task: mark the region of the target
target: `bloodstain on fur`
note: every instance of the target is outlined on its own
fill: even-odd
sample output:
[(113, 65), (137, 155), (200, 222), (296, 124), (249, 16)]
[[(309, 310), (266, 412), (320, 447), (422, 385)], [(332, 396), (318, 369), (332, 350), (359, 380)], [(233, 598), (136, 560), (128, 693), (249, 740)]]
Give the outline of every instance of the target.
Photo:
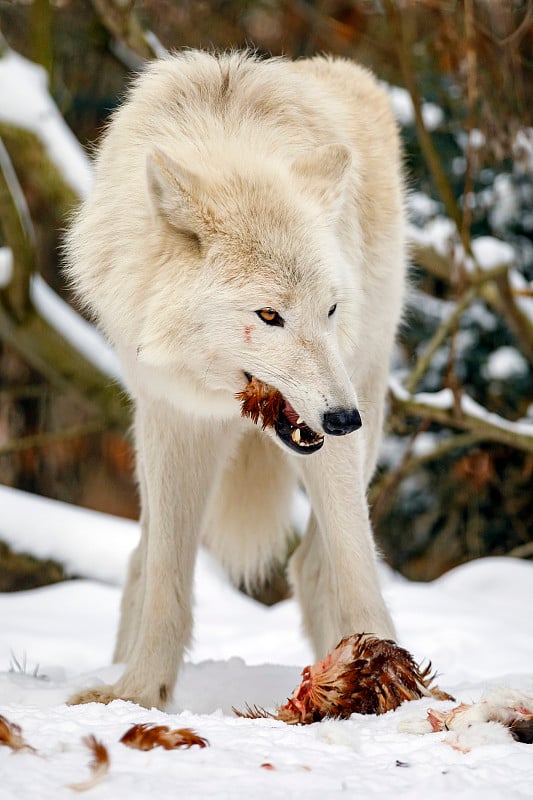
[(241, 416), (250, 418), (256, 425), (260, 420), (263, 431), (268, 427), (274, 427), (276, 422), (279, 417), (285, 403), (283, 396), (280, 392), (267, 384), (253, 377), (244, 390), (236, 394), (236, 398), (242, 403)]
[(171, 730), (167, 725), (135, 724), (121, 737), (120, 742), (134, 749), (147, 751), (159, 746), (168, 750), (198, 746), (203, 749), (208, 745), (208, 741), (198, 735), (189, 728)]
[(368, 714), (382, 714), (397, 707), (405, 701), (418, 699), (422, 697), (434, 697), (440, 700), (454, 699), (433, 684), (434, 677), (431, 673), (431, 664), (422, 670), (408, 651), (398, 646), (391, 640), (382, 639), (366, 634), (357, 634), (342, 639), (334, 650), (322, 660), (304, 669), (302, 681), (286, 704), (272, 713), (261, 708), (246, 706), (245, 713), (232, 709), (240, 717), (257, 718), (262, 717), (278, 719), (289, 724), (310, 724), (326, 717), (347, 718), (353, 713)]
[(252, 340), (251, 335), (253, 328), (254, 327), (250, 325), (246, 325), (244, 331), (244, 340), (246, 344), (250, 344)]

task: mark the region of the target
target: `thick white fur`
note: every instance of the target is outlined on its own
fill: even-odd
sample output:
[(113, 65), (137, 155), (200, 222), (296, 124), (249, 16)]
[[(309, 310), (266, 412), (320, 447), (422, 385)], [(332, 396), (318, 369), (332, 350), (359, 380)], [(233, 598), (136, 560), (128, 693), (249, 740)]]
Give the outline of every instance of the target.
[[(247, 54), (214, 55), (192, 51), (149, 65), (113, 119), (97, 155), (95, 189), (80, 210), (67, 240), (69, 274), (78, 292), (118, 350), (135, 407), (135, 428), (142, 507), (142, 541), (132, 559), (114, 660), (128, 663), (118, 684), (82, 693), (72, 701), (130, 699), (147, 706), (161, 706), (171, 691), (191, 632), (191, 584), (197, 547), (202, 537), (236, 578), (253, 581), (285, 547), (291, 493), (299, 480), (306, 486), (313, 508), (309, 530), (291, 564), (291, 576), (317, 656), (323, 656), (344, 635), (362, 631), (393, 637), (393, 626), (380, 594), (365, 494), (379, 443), (390, 354), (402, 306), (405, 272), (403, 189), (398, 135), (386, 95), (367, 71), (343, 59), (314, 58), (293, 63), (280, 59), (261, 61)], [(241, 417), (235, 394), (246, 386), (245, 371), (278, 388), (312, 429), (322, 431), (322, 416), (328, 409), (360, 407), (363, 429), (344, 437), (328, 437), (319, 453), (300, 457)], [(285, 320), (284, 328), (264, 325), (254, 311), (273, 307)]]

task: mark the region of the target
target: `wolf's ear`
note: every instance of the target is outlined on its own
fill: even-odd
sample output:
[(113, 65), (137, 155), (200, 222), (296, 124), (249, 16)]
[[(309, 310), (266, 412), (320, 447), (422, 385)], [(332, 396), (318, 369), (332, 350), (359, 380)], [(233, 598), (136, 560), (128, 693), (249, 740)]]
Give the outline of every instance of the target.
[(147, 184), (150, 197), (156, 211), (160, 215), (181, 234), (199, 246), (201, 241), (202, 226), (198, 203), (202, 194), (202, 183), (201, 178), (191, 171), (171, 158), (160, 149), (156, 149), (148, 155), (146, 163)]
[(303, 180), (307, 185), (308, 192), (320, 202), (326, 210), (333, 213), (337, 212), (343, 197), (350, 168), (352, 164), (352, 157), (348, 147), (341, 144), (329, 144), (320, 146), (296, 159), (291, 166), (293, 173)]

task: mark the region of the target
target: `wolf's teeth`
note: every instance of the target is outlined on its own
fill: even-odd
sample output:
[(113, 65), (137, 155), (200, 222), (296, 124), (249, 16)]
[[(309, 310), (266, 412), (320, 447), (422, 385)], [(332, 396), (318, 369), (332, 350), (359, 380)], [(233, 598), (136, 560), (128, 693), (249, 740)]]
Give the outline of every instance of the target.
[(298, 417), (296, 421), (297, 426), (298, 425), (300, 425), (304, 424), (304, 420), (300, 417)]
[(292, 440), (297, 444), (300, 444), (301, 434), (300, 435), (300, 431), (297, 427), (297, 429), (293, 430), (291, 436)]

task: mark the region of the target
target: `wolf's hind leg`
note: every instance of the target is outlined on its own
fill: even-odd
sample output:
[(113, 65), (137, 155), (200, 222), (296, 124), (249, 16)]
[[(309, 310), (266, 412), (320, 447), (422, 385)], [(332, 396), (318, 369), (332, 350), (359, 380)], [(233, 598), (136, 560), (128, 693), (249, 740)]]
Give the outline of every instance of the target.
[(292, 498), (296, 487), (296, 473), (287, 456), (263, 432), (250, 429), (240, 439), (234, 456), (226, 467), (210, 512), (209, 519), (204, 532), (204, 543), (227, 570), (231, 578), (237, 585), (242, 581), (248, 587), (256, 585), (268, 577), (269, 569), (276, 560), (284, 557), (290, 532), (290, 515)]

